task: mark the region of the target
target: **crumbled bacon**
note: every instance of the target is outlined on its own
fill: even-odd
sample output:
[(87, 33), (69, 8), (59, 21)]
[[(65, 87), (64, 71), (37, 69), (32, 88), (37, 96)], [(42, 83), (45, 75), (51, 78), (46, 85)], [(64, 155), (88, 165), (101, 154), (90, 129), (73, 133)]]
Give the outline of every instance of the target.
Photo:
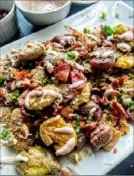
[(124, 119), (128, 119), (129, 118), (128, 114), (125, 110), (122, 105), (116, 102), (114, 102), (111, 104), (112, 114), (116, 117), (118, 117)]
[(113, 43), (111, 41), (105, 40), (104, 41), (102, 44), (102, 46), (106, 47), (110, 46), (108, 47), (111, 47), (113, 46)]
[(128, 80), (128, 76), (121, 76), (119, 80), (119, 85), (122, 86), (125, 81)]
[(61, 114), (62, 115), (68, 119), (71, 119), (70, 113), (71, 115), (73, 113), (73, 109), (69, 107), (64, 107), (66, 108), (62, 109)]
[(59, 78), (58, 79), (64, 82), (67, 82), (69, 75), (71, 67), (67, 64), (63, 64), (59, 66), (57, 66), (54, 70), (55, 76)]
[(84, 73), (80, 72), (76, 69), (75, 68), (72, 72), (71, 70), (71, 77), (72, 83), (76, 82), (80, 80), (86, 80), (86, 77), (82, 74)]

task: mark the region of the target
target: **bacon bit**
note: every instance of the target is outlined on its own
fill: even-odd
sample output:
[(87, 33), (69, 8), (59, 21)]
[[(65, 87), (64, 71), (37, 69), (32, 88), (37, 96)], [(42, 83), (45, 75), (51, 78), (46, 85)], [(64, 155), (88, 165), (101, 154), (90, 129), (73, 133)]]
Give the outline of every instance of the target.
[(69, 176), (70, 174), (70, 172), (65, 170), (61, 170), (60, 175), (63, 176)]
[(128, 76), (123, 76), (122, 77), (121, 76), (119, 80), (119, 84), (121, 87), (124, 83), (124, 82), (128, 80)]
[(26, 78), (31, 78), (32, 76), (32, 74), (25, 71), (24, 70), (20, 71), (17, 69), (12, 69), (12, 73), (14, 77), (16, 80), (20, 80)]
[(0, 88), (0, 97), (4, 97), (5, 95), (4, 91)]
[(77, 30), (73, 29), (72, 35), (78, 39), (78, 40), (82, 38), (82, 33), (78, 32)]
[(118, 80), (114, 80), (113, 82), (112, 80), (112, 88), (115, 89), (119, 89), (120, 87), (119, 81)]
[(61, 65), (56, 67), (54, 70), (55, 75), (59, 78), (58, 79), (64, 82), (67, 82), (69, 75), (71, 67), (67, 64), (63, 64)]
[[(84, 76), (82, 72), (80, 72), (76, 69), (75, 68), (72, 72), (71, 70), (71, 77), (72, 83), (74, 83), (81, 80), (85, 80), (86, 82), (86, 77)], [(83, 89), (83, 88), (85, 84), (85, 82), (78, 87), (73, 89), (74, 91), (78, 91), (82, 89)]]
[(82, 46), (81, 42), (77, 41), (73, 41), (75, 42), (72, 42), (72, 46), (75, 48), (81, 48)]
[(79, 52), (79, 57), (83, 59), (85, 59), (86, 55), (87, 57), (88, 51), (86, 50), (82, 51)]
[(116, 102), (113, 102), (111, 105), (112, 110), (112, 114), (120, 118), (125, 119), (123, 118), (128, 119), (129, 118), (128, 114), (125, 110), (122, 105)]
[(62, 109), (61, 114), (62, 115), (66, 117), (66, 118), (70, 120), (71, 118), (70, 114), (72, 114), (74, 110), (73, 109), (69, 107), (66, 107)]
[(56, 64), (58, 65), (56, 66), (60, 66), (64, 64), (65, 63), (61, 60), (57, 60)]
[(63, 108), (63, 106), (58, 106), (56, 110), (55, 108), (55, 111), (53, 113), (54, 116), (59, 115), (57, 114), (61, 114), (60, 113)]
[(117, 148), (114, 148), (113, 153), (117, 153)]

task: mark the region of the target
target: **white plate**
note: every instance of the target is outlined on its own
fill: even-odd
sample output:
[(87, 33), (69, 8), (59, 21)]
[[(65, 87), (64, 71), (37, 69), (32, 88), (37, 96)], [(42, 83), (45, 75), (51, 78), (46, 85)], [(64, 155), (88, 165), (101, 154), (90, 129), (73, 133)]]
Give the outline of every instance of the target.
[(71, 1), (75, 4), (83, 4), (87, 5), (88, 4), (92, 4), (100, 0), (73, 0)]
[[(26, 37), (7, 45), (1, 48), (1, 54), (4, 55), (9, 53), (13, 48), (17, 49), (23, 46), (26, 41), (29, 40), (37, 40), (44, 41), (49, 39), (55, 35), (59, 35), (60, 34), (65, 33), (64, 25), (70, 25), (80, 30), (81, 30), (85, 27), (92, 27), (97, 26), (101, 24), (109, 24), (114, 25), (120, 23), (124, 23), (130, 26), (133, 26), (133, 18), (128, 18), (130, 17), (128, 16), (133, 14), (132, 8), (130, 7), (122, 1), (100, 1), (92, 6), (56, 24), (42, 30), (36, 33), (30, 35)], [(77, 170), (79, 174), (84, 175), (104, 175), (107, 173), (118, 164), (123, 160), (130, 154), (133, 152), (133, 145), (134, 141), (133, 134), (133, 127), (131, 124), (130, 132), (126, 135), (121, 137), (119, 141), (116, 145), (117, 150), (118, 150), (116, 154), (113, 153), (113, 151), (109, 152), (99, 151), (94, 154), (94, 157), (90, 156), (89, 156), (78, 165), (73, 165), (73, 167)], [(12, 166), (7, 166), (5, 165), (1, 170), (1, 175), (17, 175), (15, 168)], [(13, 151), (8, 149), (2, 146), (1, 151), (1, 156), (8, 155), (13, 155), (14, 153)], [(107, 20), (105, 21), (101, 20), (99, 16), (103, 10), (107, 13)], [(116, 11), (120, 13), (120, 17), (116, 20), (115, 15)], [(63, 165), (66, 166), (68, 162), (66, 159), (63, 159)]]

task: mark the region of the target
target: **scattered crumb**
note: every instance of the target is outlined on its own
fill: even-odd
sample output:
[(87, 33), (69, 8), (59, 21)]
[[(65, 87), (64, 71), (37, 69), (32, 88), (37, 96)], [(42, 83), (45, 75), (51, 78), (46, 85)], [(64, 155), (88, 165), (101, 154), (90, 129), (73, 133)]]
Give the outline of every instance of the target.
[(117, 148), (114, 148), (113, 153), (117, 153)]

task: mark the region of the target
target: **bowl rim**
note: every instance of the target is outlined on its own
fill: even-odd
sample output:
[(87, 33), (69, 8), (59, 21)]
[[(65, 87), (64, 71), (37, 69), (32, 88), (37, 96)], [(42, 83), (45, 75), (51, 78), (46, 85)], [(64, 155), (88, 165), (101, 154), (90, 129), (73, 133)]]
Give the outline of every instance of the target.
[[(8, 19), (15, 9), (15, 6), (14, 1), (6, 1), (8, 2), (12, 2), (12, 6), (9, 12), (5, 17), (0, 20), (0, 22), (1, 24), (7, 22)], [(5, 8), (5, 10), (6, 10), (6, 9)]]
[[(67, 1), (64, 5), (60, 7), (55, 10), (46, 12), (33, 12), (26, 10), (25, 9), (20, 7), (18, 4), (18, 0), (14, 0), (14, 2), (17, 8), (18, 8), (22, 11), (30, 14), (38, 14), (36, 15), (50, 14), (56, 12), (62, 9), (72, 3), (72, 0), (67, 0)], [(19, 0), (19, 1), (20, 1), (21, 0)]]

